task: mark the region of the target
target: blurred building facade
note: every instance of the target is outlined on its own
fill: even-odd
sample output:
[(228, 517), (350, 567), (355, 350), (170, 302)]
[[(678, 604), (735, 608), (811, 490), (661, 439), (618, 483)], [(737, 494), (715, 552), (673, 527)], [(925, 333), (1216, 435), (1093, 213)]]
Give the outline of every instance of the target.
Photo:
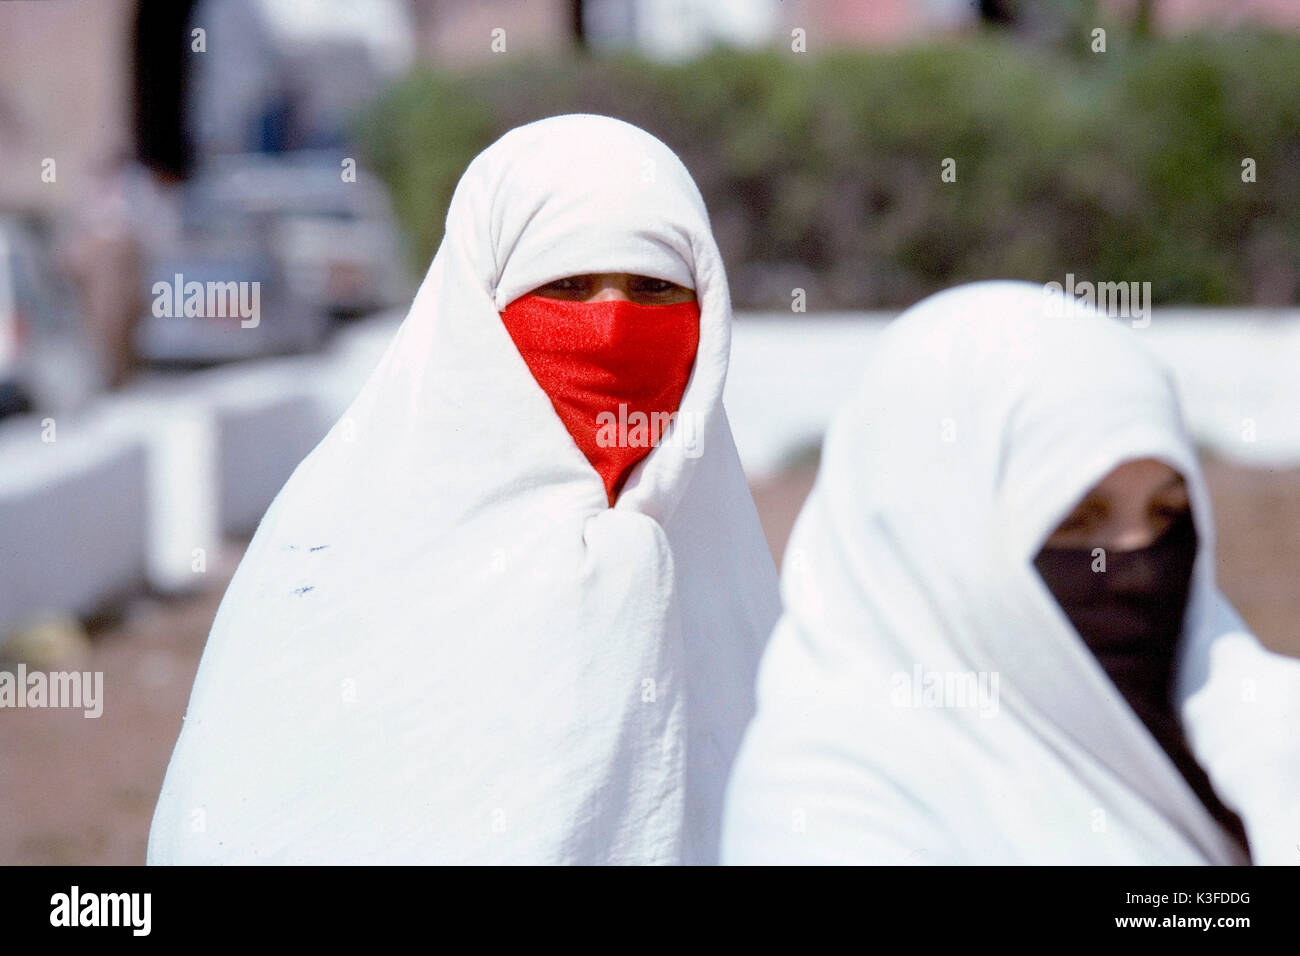
[[(0, 170), (0, 208), (24, 211), (49, 211), (68, 206), (83, 197), (85, 184), (132, 149), (130, 123), (131, 66), (130, 39), (135, 0), (103, 0), (90, 4), (56, 1), (44, 3), (5, 3), (0, 10)], [(51, 173), (45, 160), (55, 160)]]
[[(205, 25), (208, 37), (192, 93), (194, 136), (199, 149), (218, 151), (290, 143), (318, 145), (388, 79), (416, 60), (457, 68), (482, 64), (501, 54), (563, 55), (584, 44), (594, 50), (633, 50), (662, 60), (684, 59), (715, 45), (747, 47), (790, 44), (792, 31), (802, 29), (809, 53), (833, 46), (890, 45), (970, 30), (982, 19), (1004, 19), (1031, 29), (1051, 9), (1088, 12), (1132, 21), (1146, 11), (1152, 29), (1166, 33), (1256, 25), (1300, 30), (1300, 2), (1285, 0), (1091, 0), (1033, 3), (1023, 0), (527, 0), (203, 0), (194, 7), (194, 25)], [(49, 213), (73, 204), (137, 151), (133, 126), (133, 34), (140, 0), (46, 0), (0, 4), (0, 169), (0, 209)]]
[(1167, 33), (1248, 26), (1300, 29), (1300, 4), (1293, 0), (1043, 0), (596, 0), (473, 0), (409, 0), (416, 24), (418, 56), (428, 61), (451, 66), (474, 65), (503, 53), (556, 54), (584, 45), (596, 51), (630, 50), (660, 60), (686, 59), (716, 45), (746, 48), (790, 44), (794, 30), (801, 30), (808, 51), (846, 46), (887, 46), (971, 30), (985, 21), (1030, 34), (1050, 34), (1065, 22), (1086, 23), (1093, 19), (1135, 23), (1144, 16), (1153, 30)]

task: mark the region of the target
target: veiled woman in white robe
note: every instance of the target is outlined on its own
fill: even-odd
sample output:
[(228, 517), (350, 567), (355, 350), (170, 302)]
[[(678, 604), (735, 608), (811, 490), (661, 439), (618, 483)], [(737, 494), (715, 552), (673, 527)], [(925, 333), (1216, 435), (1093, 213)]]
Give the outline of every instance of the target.
[(1297, 862), (1300, 842), (1300, 661), (1268, 652), (1246, 629), (1215, 584), (1214, 532), (1209, 497), (1168, 373), (1141, 347), (1141, 332), (1093, 313), (1069, 316), (1036, 285), (991, 281), (933, 295), (895, 320), (864, 370), (862, 385), (829, 430), (816, 483), (791, 536), (782, 571), (784, 611), (760, 667), (757, 716), (748, 730), (730, 786), (724, 826), (724, 863), (1245, 863), (1243, 849), (1217, 822), (1082, 641), (1033, 565), (1044, 543), (1085, 492), (1122, 462), (1154, 458), (1183, 475), (1199, 542), (1175, 672), (1174, 702), (1190, 749), (1220, 798), (1243, 822), (1254, 863)]
[[(394, 341), (350, 408), (295, 472), (265, 515), (217, 614), (152, 824), (150, 863), (715, 863), (723, 787), (752, 703), (756, 662), (778, 612), (776, 578), (722, 407), (731, 314), (725, 274), (700, 195), (681, 162), (663, 143), (633, 126), (601, 116), (563, 116), (516, 128), (469, 166), (450, 205), (443, 242)], [(700, 312), (698, 350), (675, 423), (628, 478), (614, 505), (504, 328), (500, 313), (515, 299), (562, 276), (631, 272), (694, 289)]]

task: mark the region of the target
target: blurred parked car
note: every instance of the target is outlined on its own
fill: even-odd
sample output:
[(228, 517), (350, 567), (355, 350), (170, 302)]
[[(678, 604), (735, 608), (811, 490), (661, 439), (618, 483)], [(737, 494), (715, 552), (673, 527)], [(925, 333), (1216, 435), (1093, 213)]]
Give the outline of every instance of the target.
[[(149, 292), (149, 308), (135, 330), (135, 348), (140, 360), (157, 365), (200, 366), (263, 356), (309, 352), (323, 341), (328, 319), (285, 294), (283, 280), (270, 260), (244, 244), (186, 238), (173, 253), (151, 257), (145, 269), (144, 283)], [(194, 311), (186, 307), (191, 300), (198, 305)]]
[(136, 333), (136, 351), (147, 362), (200, 364), (265, 355), (311, 351), (323, 341), (333, 318), (356, 316), (404, 302), (409, 293), (395, 222), (383, 187), (363, 171), (345, 179), (344, 158), (331, 152), (311, 152), (222, 156), (214, 158), (184, 190), (182, 238), (176, 248), (154, 255), (145, 272), (149, 290), (188, 284), (258, 283), (261, 315), (255, 326), (230, 316), (169, 314), (155, 296)]
[(78, 406), (99, 388), (99, 377), (92, 346), (80, 321), (70, 283), (53, 267), (53, 259), (42, 236), (28, 224), (14, 217), (0, 216), (0, 418), (29, 411), (59, 411)]

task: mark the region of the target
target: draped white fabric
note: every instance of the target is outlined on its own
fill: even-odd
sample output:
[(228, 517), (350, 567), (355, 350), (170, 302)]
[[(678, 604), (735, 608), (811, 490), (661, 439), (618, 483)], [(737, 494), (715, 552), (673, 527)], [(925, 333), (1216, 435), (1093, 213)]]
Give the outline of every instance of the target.
[(1300, 661), (1265, 651), (1226, 600), (1216, 604), (1216, 626), (1197, 631), (1187, 647), (1177, 686), (1181, 716), (1192, 750), (1213, 781), (1222, 800), (1239, 813), (1246, 828), (1254, 865), (1300, 865)]
[[(1076, 634), (1031, 563), (1044, 541), (1087, 490), (1122, 461), (1149, 457), (1163, 460), (1186, 477), (1201, 544), (1179, 662), (1178, 697), (1191, 744), (1225, 802), (1241, 812), (1258, 861), (1295, 861), (1300, 804), (1299, 661), (1267, 652), (1244, 628), (1217, 591), (1210, 500), (1168, 376), (1140, 344), (1141, 331), (1093, 314), (1054, 317), (1041, 287), (1013, 281), (969, 285), (931, 297), (899, 318), (883, 335), (858, 391), (829, 429), (815, 486), (795, 526), (781, 574), (785, 609), (760, 666), (757, 715), (746, 735), (728, 793), (722, 862), (1011, 863), (1238, 863), (1244, 860)], [(1243, 700), (1244, 676), (1251, 675), (1254, 700)]]
[[(724, 271), (700, 194), (679, 159), (655, 137), (610, 118), (576, 115), (543, 120), (508, 133), (469, 165), (450, 204), (444, 240), (394, 341), (350, 408), (290, 478), (264, 518), (217, 614), (154, 818), (149, 847), (150, 863), (232, 862), (715, 863), (724, 784), (752, 705), (757, 657), (778, 615), (777, 579), (720, 403), (729, 351), (730, 304)], [(699, 353), (674, 426), (631, 475), (615, 507), (519, 355), (497, 313), (513, 299), (561, 276), (602, 272), (646, 274), (695, 288), (701, 309)]]

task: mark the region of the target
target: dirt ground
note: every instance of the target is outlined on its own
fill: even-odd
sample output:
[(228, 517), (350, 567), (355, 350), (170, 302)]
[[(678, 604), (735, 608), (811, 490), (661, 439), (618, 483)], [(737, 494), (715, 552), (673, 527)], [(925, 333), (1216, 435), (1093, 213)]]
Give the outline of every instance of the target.
[[(192, 596), (162, 600), (143, 596), (131, 603), (121, 621), (94, 634), (88, 657), (78, 669), (104, 672), (104, 714), (99, 719), (86, 719), (79, 710), (0, 709), (0, 864), (143, 864), (149, 823), (210, 624), (240, 552), (233, 546), (211, 573), (208, 589)], [(1210, 460), (1205, 463), (1220, 531), (1219, 558), (1221, 586), (1265, 644), (1300, 656), (1300, 470), (1250, 470)], [(773, 554), (779, 556), (814, 475), (814, 466), (804, 464), (753, 490)]]

